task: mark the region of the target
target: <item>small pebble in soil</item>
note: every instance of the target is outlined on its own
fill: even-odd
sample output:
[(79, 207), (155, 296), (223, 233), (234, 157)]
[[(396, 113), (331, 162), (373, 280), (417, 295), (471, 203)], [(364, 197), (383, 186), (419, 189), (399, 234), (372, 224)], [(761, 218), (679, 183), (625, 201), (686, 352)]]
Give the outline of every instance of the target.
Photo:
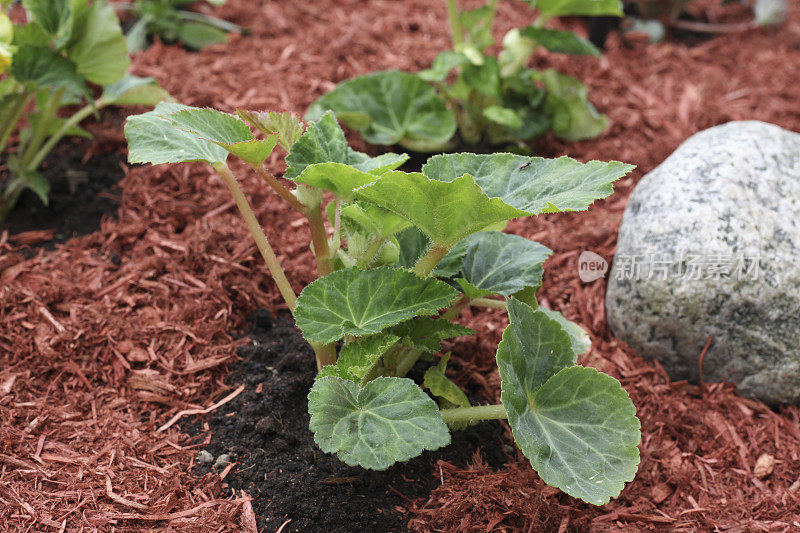
[(213, 467), (216, 469), (221, 469), (231, 462), (231, 454), (223, 454), (218, 457), (214, 463)]
[(214, 461), (214, 458), (212, 454), (205, 450), (201, 450), (197, 455), (197, 461), (200, 463), (210, 463)]

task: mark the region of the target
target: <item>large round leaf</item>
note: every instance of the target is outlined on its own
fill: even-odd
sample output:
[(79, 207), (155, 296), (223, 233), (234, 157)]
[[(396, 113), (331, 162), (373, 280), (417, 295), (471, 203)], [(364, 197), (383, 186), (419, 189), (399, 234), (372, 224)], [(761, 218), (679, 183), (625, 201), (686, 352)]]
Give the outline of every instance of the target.
[(406, 270), (386, 267), (363, 271), (353, 268), (338, 271), (318, 279), (307, 286), (298, 297), (295, 319), (305, 338), (313, 342), (328, 343), (341, 339), (346, 335), (360, 336), (378, 333), (386, 327), (419, 315), (432, 314), (445, 307), (456, 297), (457, 291), (446, 284), (434, 279), (423, 279)]
[(450, 443), (450, 435), (434, 401), (421, 390), (412, 380), (404, 378), (381, 377), (369, 382), (362, 388), (351, 381), (333, 377), (322, 377), (317, 379), (309, 394), (310, 428), (319, 447), (326, 453), (336, 453), (341, 460), (351, 466), (358, 465), (368, 469), (384, 470), (396, 462), (407, 460), (420, 454), (425, 450), (435, 450)]
[(434, 88), (417, 75), (395, 70), (389, 70), (357, 77), (339, 84), (335, 89), (319, 98), (306, 113), (306, 120), (318, 119), (326, 110), (333, 110), (341, 121), (349, 127), (358, 131), (372, 144), (389, 145), (398, 144), (417, 151), (437, 151), (451, 139), (456, 129), (455, 117), (447, 108), (445, 99), (436, 93)]

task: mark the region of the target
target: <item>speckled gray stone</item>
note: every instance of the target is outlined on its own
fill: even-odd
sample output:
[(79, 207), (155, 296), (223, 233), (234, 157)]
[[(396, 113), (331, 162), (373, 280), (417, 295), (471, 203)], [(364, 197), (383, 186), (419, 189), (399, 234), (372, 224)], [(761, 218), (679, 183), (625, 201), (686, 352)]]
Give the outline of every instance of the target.
[(744, 395), (770, 403), (800, 403), (800, 135), (764, 122), (732, 122), (703, 131), (686, 140), (669, 158), (642, 179), (633, 192), (625, 210), (606, 297), (607, 319), (614, 333), (644, 357), (658, 359), (673, 379), (699, 380), (698, 359), (709, 337), (714, 340), (702, 363), (704, 381), (732, 381)]

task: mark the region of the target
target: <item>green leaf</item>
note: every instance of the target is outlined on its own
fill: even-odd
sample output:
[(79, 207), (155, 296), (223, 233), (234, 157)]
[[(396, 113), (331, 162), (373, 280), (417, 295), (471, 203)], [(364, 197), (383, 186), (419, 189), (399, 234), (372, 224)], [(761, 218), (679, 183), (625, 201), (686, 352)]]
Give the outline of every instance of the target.
[(69, 40), (72, 30), (73, 10), (71, 0), (23, 0), (22, 5), (27, 10), (29, 20), (36, 23), (48, 34), (52, 36), (54, 45), (58, 50), (62, 46)]
[(440, 350), (442, 340), (461, 336), (475, 334), (474, 330), (445, 320), (426, 317), (419, 317), (387, 328), (384, 332), (398, 337), (402, 343), (427, 352), (435, 352)]
[(526, 0), (539, 10), (541, 14), (548, 18), (563, 16), (596, 16), (600, 15), (623, 16), (622, 4), (620, 0)]
[[(356, 225), (365, 231), (380, 238), (386, 239), (410, 226), (410, 223), (404, 218), (387, 210), (372, 204), (364, 202), (355, 202), (341, 207), (341, 213), (342, 220)], [(328, 220), (333, 220), (330, 216)]]
[(195, 134), (202, 139), (219, 145), (246, 162), (256, 165), (261, 165), (277, 145), (278, 138), (275, 134), (268, 136), (262, 140), (256, 139), (247, 125), (241, 120), (235, 116), (212, 109), (199, 109), (195, 108), (182, 110), (165, 116), (166, 119), (170, 120), (175, 128)]
[(360, 336), (378, 333), (386, 327), (419, 315), (432, 314), (449, 305), (457, 293), (453, 288), (435, 279), (423, 279), (408, 271), (389, 267), (383, 267), (365, 271), (352, 268), (338, 271), (318, 279), (305, 287), (298, 299), (295, 314), (295, 320), (304, 337), (312, 342), (329, 343), (342, 338), (346, 335)]
[(527, 214), (508, 205), (498, 198), (489, 198), (468, 174), (448, 182), (432, 180), (420, 173), (406, 173), (394, 171), (382, 175), (380, 179), (356, 190), (357, 196), (383, 207), (404, 217), (430, 237), (435, 244), (449, 248), (463, 238), (496, 222), (512, 219)]
[(466, 64), (470, 63), (469, 59), (463, 54), (451, 50), (447, 50), (437, 55), (430, 68), (416, 73), (419, 77), (426, 81), (430, 81), (439, 82), (444, 81), (453, 69)]
[(50, 36), (36, 23), (31, 22), (26, 24), (19, 25), (15, 25), (12, 44), (18, 47), (26, 45), (43, 46), (50, 46), (51, 42)]
[(345, 125), (360, 132), (365, 139), (372, 144), (385, 145), (399, 144), (407, 148), (418, 151), (436, 151), (446, 145), (455, 133), (456, 123), (453, 114), (447, 108), (445, 99), (436, 93), (435, 89), (419, 76), (395, 70), (371, 73), (345, 81), (321, 97), (311, 106), (306, 114), (306, 120), (312, 120), (322, 116), (326, 110), (332, 110)]
[(560, 371), (535, 392), (524, 394), (504, 387), (500, 399), (506, 407), (515, 440), (541, 478), (548, 484), (588, 503), (600, 505), (619, 495), (625, 483), (634, 480), (639, 460), (640, 425), (635, 408), (628, 395), (617, 380), (592, 368), (573, 366)]
[(453, 407), (470, 407), (470, 402), (466, 395), (453, 381), (446, 377), (445, 373), (445, 369), (450, 356), (446, 354), (441, 359), (437, 366), (429, 368), (425, 373), (423, 383), (424, 387), (430, 390), (433, 395), (444, 400), (451, 405), (446, 408)]
[(67, 56), (77, 65), (77, 71), (89, 81), (102, 86), (117, 82), (123, 78), (130, 64), (127, 54), (127, 45), (114, 9), (104, 0), (96, 0), (76, 10), (72, 38), (67, 49)]
[(26, 85), (32, 85), (36, 88), (44, 87), (55, 88), (63, 88), (68, 94), (73, 96), (86, 94), (87, 90), (84, 80), (76, 71), (75, 65), (69, 60), (54, 50), (46, 46), (22, 45), (15, 54), (9, 73), (19, 82)]
[(181, 104), (162, 102), (157, 105), (153, 111), (139, 115), (132, 116), (127, 119), (124, 130), (128, 143), (129, 152), (128, 159), (130, 163), (149, 163), (154, 164), (196, 161), (204, 161), (210, 164), (224, 163), (228, 156), (228, 150), (210, 141), (202, 139), (197, 135), (174, 127), (167, 115), (184, 110), (199, 110)]
[(635, 408), (627, 394), (616, 380), (593, 369), (573, 365), (574, 354), (570, 338), (560, 325), (540, 310), (536, 311), (513, 298), (508, 298), (510, 323), (497, 350), (497, 361), (502, 383), (501, 400), (508, 413), (508, 420), (517, 444), (545, 482), (587, 502), (599, 505), (618, 495), (626, 481), (632, 480), (638, 463), (639, 423), (635, 416)]
[(23, 181), (25, 186), (36, 194), (46, 207), (49, 203), (49, 193), (51, 189), (50, 184), (37, 170), (24, 170), (25, 175)]
[(459, 16), (461, 25), (466, 34), (466, 39), (468, 43), (472, 45), (480, 51), (483, 51), (494, 43), (492, 35), (492, 24), (494, 17), (494, 12), (487, 4), (476, 9), (460, 11)]
[[(386, 153), (374, 158), (350, 148), (343, 132), (332, 112), (326, 112), (319, 120), (310, 124), (304, 134), (293, 144), (290, 152), (286, 158), (287, 168), (284, 177), (288, 179), (311, 179), (308, 175), (301, 177), (308, 166), (325, 163), (338, 163), (351, 166), (359, 172), (379, 175), (390, 170), (397, 168), (409, 158), (406, 154), (399, 155), (392, 153)], [(343, 167), (339, 166), (332, 167), (318, 167), (314, 172), (323, 172), (325, 176), (312, 179), (323, 179), (329, 178), (332, 182), (336, 183), (336, 172)]]
[(489, 197), (499, 197), (507, 204), (533, 215), (545, 212), (578, 211), (587, 209), (595, 199), (605, 198), (613, 192), (612, 183), (632, 170), (634, 166), (614, 161), (610, 162), (591, 161), (587, 163), (581, 163), (566, 157), (551, 159), (521, 156), (509, 153), (481, 154), (460, 153), (433, 156), (422, 168), (423, 174), (439, 181), (452, 181), (466, 174), (473, 176), (478, 184)]
[(575, 141), (593, 138), (601, 134), (606, 128), (608, 124), (608, 118), (604, 115), (599, 114), (592, 104), (588, 100), (588, 93), (586, 87), (577, 79), (560, 73), (552, 69), (548, 69), (540, 74), (547, 90), (546, 105), (553, 116), (552, 130), (559, 138), (569, 141)]
[(323, 367), (319, 376), (334, 376), (360, 384), (372, 368), (381, 358), (400, 338), (389, 334), (378, 334), (360, 338), (343, 346), (339, 354), (336, 364)]
[(511, 129), (518, 129), (523, 127), (523, 122), (521, 117), (520, 117), (515, 110), (494, 105), (496, 106), (489, 106), (482, 111), (484, 117), (493, 122)]
[(237, 109), (236, 114), (241, 118), (247, 122), (254, 128), (268, 135), (277, 134), (280, 146), (288, 153), (294, 143), (298, 141), (304, 132), (304, 125), (299, 118), (288, 112), (262, 112)]
[(103, 90), (102, 97), (103, 101), (108, 104), (121, 105), (136, 105), (153, 106), (162, 101), (169, 99), (170, 95), (163, 89), (159, 85), (155, 78), (151, 77), (142, 78), (127, 73), (121, 80), (115, 83), (105, 86)]
[(600, 56), (601, 52), (589, 41), (571, 32), (533, 26), (530, 26), (520, 29), (521, 36), (534, 40), (551, 52), (578, 55), (587, 55)]
[(380, 377), (368, 383), (362, 388), (350, 381), (332, 377), (318, 378), (309, 394), (310, 428), (319, 447), (326, 453), (336, 453), (341, 460), (351, 466), (357, 465), (370, 469), (383, 470), (395, 463), (407, 460), (420, 454), (425, 450), (435, 450), (450, 443), (450, 434), (440, 415), (436, 404), (409, 378)]
[(472, 89), (495, 101), (499, 101), (502, 99), (501, 84), (499, 66), (496, 58), (489, 56), (479, 65), (472, 64), (465, 66), (462, 72), (462, 80)]
[(186, 46), (195, 50), (199, 50), (210, 45), (224, 43), (227, 41), (227, 33), (224, 31), (211, 25), (198, 22), (185, 22), (177, 25), (176, 32), (179, 40)]
[(470, 237), (463, 263), (462, 272), (466, 281), (477, 289), (493, 294), (509, 296), (528, 287), (538, 286), (542, 282), (543, 264), (553, 251), (538, 243), (519, 236), (494, 231), (492, 232), (481, 232)]
[(501, 374), (501, 378), (505, 381), (503, 365), (514, 365), (525, 364), (524, 372), (517, 367), (512, 379), (520, 379), (519, 383), (509, 380), (510, 390), (523, 390), (527, 394), (535, 391), (552, 376), (562, 369), (574, 365), (577, 359), (572, 349), (571, 340), (560, 324), (539, 310), (534, 310), (528, 305), (512, 297), (507, 299), (509, 322), (497, 350), (497, 359)]
[(558, 322), (570, 338), (573, 351), (576, 357), (585, 354), (591, 347), (591, 340), (587, 332), (578, 324), (566, 319), (560, 312), (549, 309), (539, 305), (538, 309), (544, 313), (550, 318)]

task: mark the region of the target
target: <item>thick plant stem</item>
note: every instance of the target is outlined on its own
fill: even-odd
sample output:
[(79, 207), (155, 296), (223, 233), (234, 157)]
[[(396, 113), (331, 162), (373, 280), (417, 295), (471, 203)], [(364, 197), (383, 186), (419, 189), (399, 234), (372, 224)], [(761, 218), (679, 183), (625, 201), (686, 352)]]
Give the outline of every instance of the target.
[(405, 377), (419, 359), (423, 353), (423, 351), (415, 348), (409, 348), (398, 360), (395, 368), (394, 375), (398, 377)]
[(448, 16), (451, 29), (453, 47), (455, 48), (463, 42), (463, 32), (460, 20), (460, 14), (458, 9), (457, 0), (446, 0)]
[(440, 413), (445, 423), (449, 425), (457, 423), (465, 423), (470, 424), (484, 420), (507, 419), (508, 415), (506, 409), (502, 404), (494, 405), (467, 407), (440, 410)]
[(223, 179), (230, 191), (238, 208), (246, 223), (250, 232), (253, 237), (270, 273), (290, 311), (294, 312), (297, 298), (285, 274), (258, 221), (236, 179), (226, 164), (218, 163), (213, 166)]
[(52, 93), (47, 101), (45, 108), (41, 110), (41, 116), (33, 131), (29, 142), (21, 159), (21, 163), (24, 168), (33, 170), (39, 166), (29, 167), (41, 148), (47, 137), (47, 130), (51, 123), (56, 117), (56, 113), (61, 103), (64, 90), (65, 89), (61, 88)]
[(487, 298), (477, 298), (470, 301), (470, 305), (490, 308), (506, 310), (507, 309), (507, 305), (505, 301), (498, 300)]
[(267, 184), (282, 198), (289, 203), (292, 207), (301, 212), (305, 212), (305, 206), (293, 195), (291, 191), (287, 188), (262, 166), (250, 163), (250, 165)]
[(433, 270), (449, 251), (449, 247), (442, 246), (434, 244), (425, 255), (420, 258), (413, 269), (414, 273), (423, 278), (430, 277), (431, 273)]
[(325, 344), (326, 345), (310, 342), (310, 344), (315, 353), (318, 371), (322, 369), (322, 367), (335, 364), (337, 357), (335, 343)]
[(314, 207), (308, 208), (305, 212), (308, 219), (311, 231), (315, 257), (317, 266), (318, 276), (325, 276), (333, 272), (333, 264), (328, 243), (328, 239), (323, 220), (321, 210), (321, 206), (318, 205)]

